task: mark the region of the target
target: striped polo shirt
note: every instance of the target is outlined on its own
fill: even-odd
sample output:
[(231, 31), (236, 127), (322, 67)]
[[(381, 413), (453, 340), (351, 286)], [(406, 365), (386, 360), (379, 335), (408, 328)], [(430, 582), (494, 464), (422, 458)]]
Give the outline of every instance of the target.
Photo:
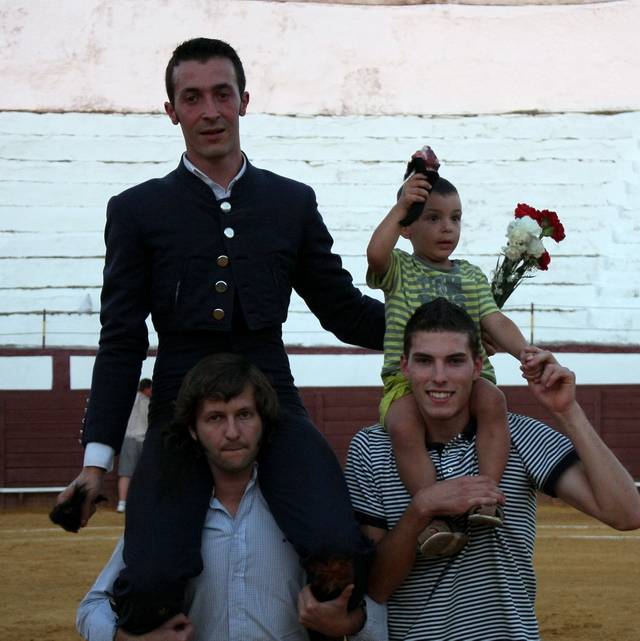
[[(382, 374), (383, 379), (400, 371), (400, 356), (403, 351), (403, 340), (406, 323), (418, 307), (439, 297), (443, 297), (466, 310), (479, 328), (481, 319), (488, 314), (499, 311), (491, 292), (490, 286), (485, 275), (479, 268), (465, 260), (454, 260), (452, 269), (442, 269), (432, 265), (415, 254), (411, 254), (399, 249), (394, 249), (392, 253), (392, 264), (385, 276), (381, 278), (368, 269), (367, 276), (367, 286), (376, 289), (382, 289), (385, 295), (386, 328), (384, 342), (385, 353)], [(484, 362), (482, 376), (495, 383), (495, 373), (483, 347), (481, 346)]]
[[(535, 534), (536, 490), (553, 496), (556, 483), (561, 474), (578, 459), (570, 440), (554, 430), (530, 418), (509, 414), (512, 443), (509, 461), (500, 485), (506, 495), (504, 527), (496, 528), (470, 524), (465, 514), (453, 518), (459, 529), (470, 535), (471, 542), (457, 555), (428, 560), (418, 553), (412, 571), (388, 602), (389, 639), (396, 641), (539, 641), (538, 626), (534, 611), (536, 585), (532, 562)], [(346, 469), (346, 475), (355, 512), (360, 523), (391, 530), (409, 505), (410, 497), (399, 478), (388, 433), (378, 425), (360, 430), (351, 443)], [(475, 446), (475, 425), (473, 421), (463, 432), (447, 444), (427, 444), (436, 469), (438, 481), (479, 473)]]

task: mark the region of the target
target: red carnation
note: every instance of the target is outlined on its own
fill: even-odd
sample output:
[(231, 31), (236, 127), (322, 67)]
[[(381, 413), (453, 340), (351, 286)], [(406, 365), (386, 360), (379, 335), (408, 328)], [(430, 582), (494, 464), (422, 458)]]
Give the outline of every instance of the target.
[(515, 210), (515, 219), (527, 216), (538, 222), (542, 230), (542, 236), (549, 236), (558, 243), (565, 238), (565, 233), (564, 228), (555, 212), (548, 210), (544, 210), (540, 211), (525, 204), (518, 204)]
[(535, 209), (525, 204), (518, 204), (515, 210), (515, 218), (521, 218), (525, 216), (528, 216), (532, 218), (537, 221), (540, 221), (538, 216), (539, 212)]
[(525, 279), (533, 277), (538, 270), (547, 271), (551, 260), (549, 253), (545, 251), (538, 257), (541, 242), (546, 237), (550, 237), (558, 243), (565, 238), (565, 231), (556, 213), (548, 210), (538, 210), (524, 203), (519, 203), (515, 210), (515, 219), (522, 219), (527, 217), (535, 221), (537, 225), (531, 225), (525, 221), (512, 221), (507, 229), (507, 237), (509, 241), (499, 257), (494, 271), (491, 276), (491, 290), (496, 303), (500, 310), (517, 286)]
[(565, 237), (565, 233), (564, 228), (555, 212), (547, 210), (540, 212), (542, 220), (537, 221), (540, 223), (543, 230), (543, 235), (550, 237), (557, 242), (562, 241)]
[(548, 265), (550, 264), (551, 260), (549, 253), (546, 250), (540, 257), (538, 260), (538, 267), (539, 269), (544, 271), (548, 270)]

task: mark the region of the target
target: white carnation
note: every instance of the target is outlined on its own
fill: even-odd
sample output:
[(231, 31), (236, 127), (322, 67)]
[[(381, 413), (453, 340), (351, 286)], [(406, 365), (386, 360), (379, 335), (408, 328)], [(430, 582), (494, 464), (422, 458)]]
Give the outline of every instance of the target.
[(524, 246), (516, 245), (512, 245), (510, 242), (509, 245), (502, 248), (502, 253), (510, 260), (515, 261), (521, 258), (524, 250)]
[(540, 233), (541, 229), (537, 222), (531, 218), (527, 217), (523, 217), (512, 221), (508, 226), (507, 231), (507, 237), (510, 244), (526, 245), (530, 242), (531, 238), (538, 238)]
[(526, 252), (532, 256), (538, 258), (545, 252), (545, 248), (541, 240), (537, 238), (533, 238), (528, 244), (526, 248)]

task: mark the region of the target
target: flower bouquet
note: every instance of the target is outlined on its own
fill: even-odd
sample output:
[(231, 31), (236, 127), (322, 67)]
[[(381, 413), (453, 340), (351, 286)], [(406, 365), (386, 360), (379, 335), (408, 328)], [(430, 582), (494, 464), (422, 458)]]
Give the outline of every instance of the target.
[(564, 229), (556, 213), (548, 210), (539, 211), (525, 204), (518, 204), (515, 210), (515, 220), (508, 225), (507, 234), (508, 241), (507, 246), (502, 248), (496, 267), (492, 273), (491, 288), (494, 299), (498, 307), (502, 308), (509, 297), (524, 278), (531, 278), (537, 270), (547, 270), (551, 259), (543, 244), (542, 240), (545, 236), (550, 237), (557, 242), (562, 241), (565, 237)]

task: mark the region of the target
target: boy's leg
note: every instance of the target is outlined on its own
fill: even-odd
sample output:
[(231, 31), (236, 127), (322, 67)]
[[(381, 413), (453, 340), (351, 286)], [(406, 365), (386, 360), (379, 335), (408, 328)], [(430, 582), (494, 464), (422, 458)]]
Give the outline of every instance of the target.
[(480, 378), (474, 383), (470, 403), (470, 411), (477, 421), (476, 449), (478, 457), (480, 475), (487, 475), (499, 484), (506, 467), (511, 446), (511, 442), (506, 403), (504, 395), (494, 384), (484, 378)]
[(200, 551), (202, 529), (213, 486), (211, 473), (204, 459), (185, 459), (174, 450), (168, 450), (164, 445), (161, 426), (151, 424), (144, 443), (142, 455), (134, 472), (128, 494), (123, 557), (126, 565), (114, 585), (114, 609), (118, 615), (118, 625), (133, 634), (141, 634), (153, 630), (177, 613), (182, 612), (185, 587), (188, 579), (198, 575), (202, 569)]
[[(276, 391), (283, 413), (283, 419), (269, 443), (262, 444), (258, 458), (260, 488), (276, 521), (301, 558), (302, 565), (312, 574), (317, 567), (336, 555), (346, 557), (353, 568), (354, 578), (342, 583), (342, 587), (354, 582), (355, 588), (349, 602), (350, 609), (359, 605), (364, 594), (367, 576), (374, 549), (372, 541), (364, 536), (355, 518), (343, 472), (336, 456), (327, 440), (311, 421), (295, 386), (280, 332), (267, 329), (248, 333), (241, 341), (238, 336), (234, 344), (234, 352), (245, 357), (259, 367), (267, 376)], [(339, 573), (341, 564), (335, 564), (335, 568)]]
[[(479, 466), (479, 473), (489, 477), (499, 483), (506, 467), (508, 461), (511, 445), (510, 433), (505, 396), (494, 384), (484, 378), (480, 378), (474, 383), (470, 403), (470, 411), (477, 421), (476, 448)], [(470, 516), (470, 520), (488, 525), (502, 525), (502, 508), (498, 506), (481, 506)]]
[[(260, 487), (276, 521), (301, 557), (301, 562), (312, 576), (320, 574), (318, 569), (332, 560), (322, 580), (317, 582), (319, 587), (326, 586), (324, 598), (354, 582), (355, 586), (349, 605), (350, 609), (357, 606), (363, 598), (368, 570), (375, 546), (361, 531), (354, 514), (342, 469), (328, 442), (302, 410), (287, 412), (271, 442), (262, 446), (258, 459)], [(352, 563), (340, 563), (345, 559)], [(350, 575), (350, 564), (354, 575)]]
[[(389, 433), (399, 475), (407, 491), (413, 496), (420, 490), (437, 482), (436, 470), (426, 447), (424, 422), (412, 393), (410, 393), (392, 400), (385, 412), (386, 404), (384, 398), (381, 404), (381, 419)], [(446, 519), (437, 518), (432, 520), (418, 537), (418, 546), (424, 557), (431, 559), (443, 555), (455, 554), (467, 544), (469, 538), (453, 531), (451, 522)]]
[(420, 490), (431, 485), (436, 482), (436, 470), (426, 447), (424, 422), (412, 393), (392, 401), (384, 418), (384, 425), (389, 433), (398, 470), (401, 479), (408, 492), (413, 496)]

